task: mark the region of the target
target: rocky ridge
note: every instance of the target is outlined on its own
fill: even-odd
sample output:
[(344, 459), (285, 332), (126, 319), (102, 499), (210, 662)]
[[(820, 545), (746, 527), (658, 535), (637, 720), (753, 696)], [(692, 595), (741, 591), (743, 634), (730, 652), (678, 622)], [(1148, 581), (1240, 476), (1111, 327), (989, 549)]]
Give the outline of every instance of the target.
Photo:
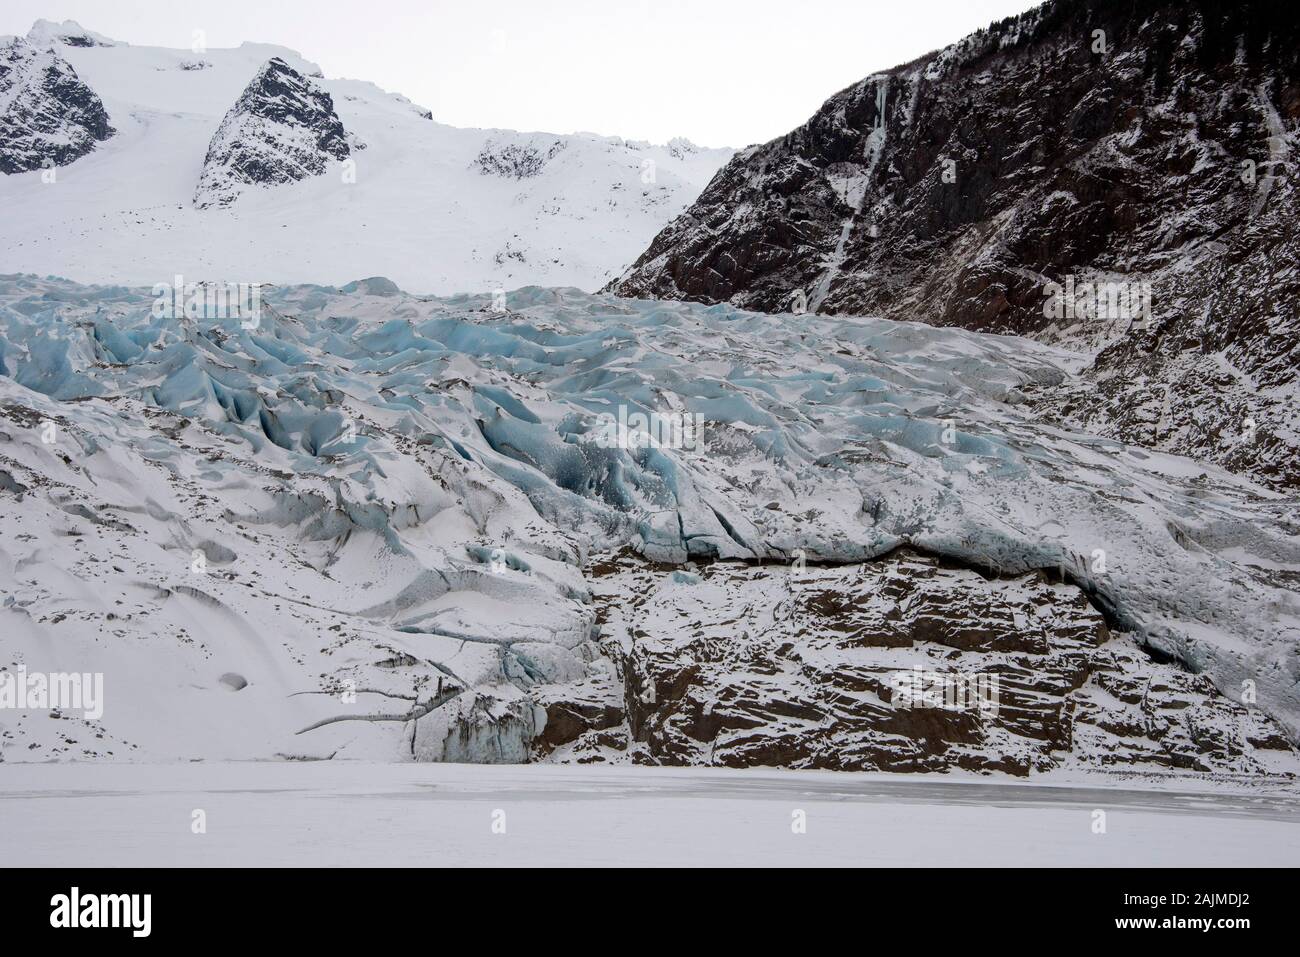
[(102, 102), (92, 89), (79, 78), (75, 70), (53, 50), (40, 48), (20, 37), (0, 38), (0, 171), (8, 175), (64, 166), (87, 154), (114, 133)]
[(194, 198), (196, 208), (231, 205), (249, 186), (268, 186), (296, 182), (324, 174), (331, 162), (346, 160), (359, 145), (345, 130), (330, 95), (279, 57), (273, 57), (259, 70), (222, 121), (210, 143)]
[(1076, 348), (1094, 360), (1076, 387), (1034, 396), (1044, 416), (1074, 427), (1227, 466), (1281, 487), (1300, 486), (1296, 371), (1300, 357), (1300, 247), (1296, 149), (1300, 136), (1300, 23), (1285, 3), (1212, 0), (1053, 0), (915, 61), (867, 78), (830, 98), (806, 124), (777, 140), (742, 151), (716, 176), (693, 206), (667, 226), (611, 290), (623, 295), (689, 299), (777, 312), (804, 309), (828, 315), (872, 315), (1026, 335)]

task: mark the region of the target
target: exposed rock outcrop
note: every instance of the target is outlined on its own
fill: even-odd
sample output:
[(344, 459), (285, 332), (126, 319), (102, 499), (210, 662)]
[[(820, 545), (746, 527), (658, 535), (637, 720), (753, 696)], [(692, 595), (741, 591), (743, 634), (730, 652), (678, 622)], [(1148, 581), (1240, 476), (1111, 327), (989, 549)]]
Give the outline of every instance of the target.
[(550, 160), (566, 146), (565, 141), (556, 139), (549, 145), (543, 143), (519, 143), (487, 141), (473, 163), (481, 174), (519, 180), (538, 176)]
[(92, 151), (97, 143), (107, 139), (114, 133), (101, 100), (78, 76), (73, 68), (56, 53), (15, 37), (0, 44), (0, 172), (11, 174), (66, 165)]
[[(1149, 657), (1126, 635), (1114, 633), (1079, 588), (1040, 574), (994, 578), (905, 550), (873, 564), (832, 567), (759, 567), (714, 562), (693, 575), (651, 567), (629, 557), (601, 562), (591, 571), (604, 631), (602, 646), (618, 667), (607, 680), (544, 689), (550, 721), (537, 753), (572, 761), (630, 760), (653, 764), (792, 767), (850, 770), (935, 771), (957, 768), (1025, 774), (1061, 766), (1114, 767), (1256, 773), (1295, 762), (1284, 732), (1261, 712), (1221, 697), (1207, 679)], [(621, 693), (621, 715), (608, 700)]]
[(346, 160), (355, 148), (335, 111), (332, 97), (278, 56), (267, 61), (223, 119), (210, 144), (193, 201), (198, 208), (233, 204), (249, 186), (268, 186), (299, 181), (324, 174), (330, 162)]

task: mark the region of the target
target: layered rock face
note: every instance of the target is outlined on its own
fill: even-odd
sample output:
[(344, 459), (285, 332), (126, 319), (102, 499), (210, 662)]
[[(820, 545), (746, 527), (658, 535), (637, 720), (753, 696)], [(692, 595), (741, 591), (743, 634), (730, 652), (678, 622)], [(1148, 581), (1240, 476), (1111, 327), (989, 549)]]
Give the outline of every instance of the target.
[(193, 203), (199, 208), (232, 204), (249, 186), (266, 186), (294, 182), (323, 174), (332, 160), (346, 160), (354, 148), (334, 108), (332, 97), (277, 56), (263, 66), (222, 121), (209, 146)]
[(1295, 147), (1300, 114), (1300, 21), (1281, 4), (1097, 0), (1053, 1), (907, 65), (870, 77), (832, 97), (806, 124), (776, 141), (742, 151), (718, 174), (693, 207), (666, 228), (613, 289), (622, 295), (693, 299), (767, 310), (876, 315), (1039, 337), (1099, 354), (1083, 389), (1037, 397), (1045, 414), (1107, 434), (1216, 462), (1286, 487), (1300, 483), (1295, 376), (1300, 340)]
[(0, 45), (0, 172), (12, 174), (67, 165), (90, 152), (98, 142), (108, 139), (114, 133), (100, 98), (79, 77), (68, 63), (51, 50), (41, 49), (21, 38), (14, 38)]
[(614, 666), (604, 678), (538, 691), (549, 717), (537, 751), (553, 760), (906, 771), (964, 769), (1025, 774), (1065, 765), (1256, 773), (1291, 764), (1295, 755), (1282, 730), (1262, 714), (1221, 697), (1208, 680), (1148, 657), (1125, 635), (1113, 632), (1080, 589), (1043, 574), (995, 578), (906, 550), (871, 564), (833, 567), (706, 565), (698, 574), (650, 567), (628, 556), (600, 562), (591, 571), (602, 631), (601, 647)]

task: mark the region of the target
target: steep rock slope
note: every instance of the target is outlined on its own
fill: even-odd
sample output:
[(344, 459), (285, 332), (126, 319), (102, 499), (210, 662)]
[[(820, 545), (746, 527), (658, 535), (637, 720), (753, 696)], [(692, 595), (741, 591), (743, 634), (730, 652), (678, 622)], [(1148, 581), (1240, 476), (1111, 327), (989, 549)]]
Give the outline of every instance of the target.
[[(612, 289), (622, 295), (685, 298), (776, 311), (805, 307), (823, 314), (873, 314), (983, 330), (1032, 334), (1100, 354), (1081, 389), (1039, 397), (1044, 412), (1094, 431), (1224, 464), (1284, 485), (1300, 484), (1295, 373), (1300, 355), (1300, 290), (1296, 148), (1300, 126), (1300, 19), (1283, 3), (1144, 0), (1052, 1), (912, 63), (872, 76), (831, 98), (806, 125), (773, 142), (743, 151), (714, 178), (693, 207), (667, 227)], [(1086, 283), (1111, 283), (1121, 309), (1088, 303)], [(1130, 299), (1150, 304), (1141, 317), (1123, 307)]]
[(96, 93), (81, 80), (71, 65), (51, 50), (39, 48), (21, 38), (0, 38), (0, 172), (10, 175), (40, 169), (63, 166), (87, 154), (114, 133), (103, 105)]
[[(733, 150), (700, 148), (680, 140), (662, 145), (585, 133), (559, 134), (451, 127), (434, 121), (429, 110), (365, 81), (324, 77), (319, 66), (283, 47), (248, 42), (236, 48), (168, 49), (115, 43), (72, 24), (36, 26), (29, 42), (53, 47), (101, 98), (119, 133), (48, 185), (37, 172), (0, 177), (0, 245), (6, 250), (2, 268), (111, 284), (152, 285), (182, 275), (191, 280), (346, 283), (360, 275), (386, 275), (413, 291), (447, 294), (540, 284), (595, 289), (616, 278), (666, 223), (684, 209)], [(195, 207), (197, 181), (223, 120), (261, 69), (277, 58), (329, 97), (344, 130), (367, 148), (340, 161), (327, 133), (325, 153), (311, 139), (299, 144), (326, 167), (325, 173), (266, 187), (243, 187), (237, 202)], [(244, 143), (254, 161), (262, 157), (257, 128)]]
[(334, 109), (333, 98), (279, 57), (268, 59), (223, 119), (209, 146), (194, 198), (196, 207), (232, 204), (249, 185), (268, 186), (294, 182), (325, 173), (330, 160), (344, 161), (352, 152), (352, 145)]
[(1258, 711), (1221, 697), (1207, 679), (1151, 659), (1122, 634), (1113, 633), (1080, 589), (1043, 574), (996, 578), (903, 550), (870, 564), (827, 567), (761, 567), (709, 562), (688, 573), (655, 569), (624, 555), (600, 562), (590, 572), (604, 652), (615, 665), (611, 678), (539, 689), (550, 717), (535, 749), (550, 760), (914, 771), (961, 768), (1022, 774), (1064, 766), (1166, 768), (1251, 774), (1294, 767), (1295, 755), (1282, 733)]

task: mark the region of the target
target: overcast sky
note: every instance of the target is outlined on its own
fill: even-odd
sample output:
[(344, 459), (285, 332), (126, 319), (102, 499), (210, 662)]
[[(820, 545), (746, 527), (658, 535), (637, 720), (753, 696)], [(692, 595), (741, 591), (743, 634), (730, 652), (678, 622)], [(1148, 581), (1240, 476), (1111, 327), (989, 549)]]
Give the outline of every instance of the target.
[(868, 74), (913, 59), (993, 21), (1034, 6), (1033, 0), (571, 0), (151, 0), (5, 0), (0, 5), (0, 34), (25, 34), (35, 19), (75, 19), (87, 28), (132, 44), (190, 48), (194, 30), (204, 30), (209, 47), (235, 46), (248, 39), (285, 45), (320, 65), (327, 76), (366, 79), (430, 108), (438, 121), (459, 126), (498, 127), (564, 133), (583, 130), (662, 142), (678, 134), (708, 146), (743, 146), (777, 137), (803, 122), (828, 96)]

